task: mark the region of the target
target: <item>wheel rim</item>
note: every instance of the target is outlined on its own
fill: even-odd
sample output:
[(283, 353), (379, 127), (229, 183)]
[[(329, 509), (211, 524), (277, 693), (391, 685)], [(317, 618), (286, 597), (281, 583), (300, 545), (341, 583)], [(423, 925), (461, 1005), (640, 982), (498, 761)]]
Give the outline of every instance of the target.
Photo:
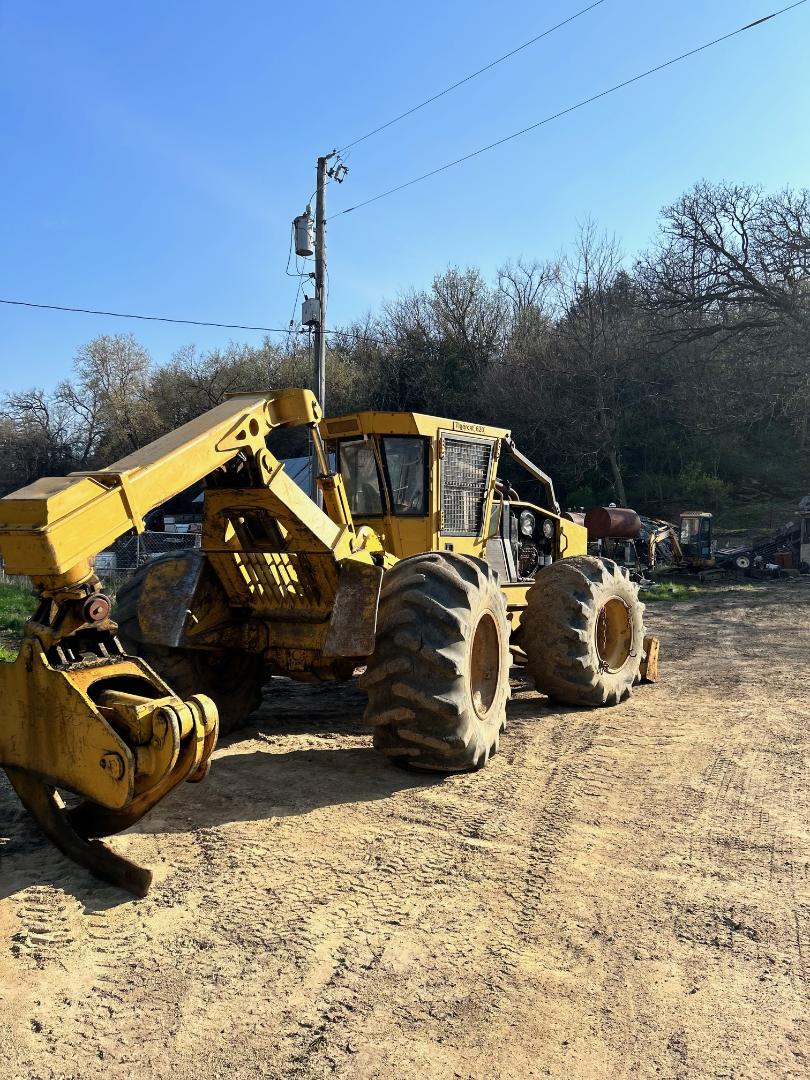
[(618, 597), (612, 597), (599, 611), (596, 628), (596, 647), (602, 668), (610, 672), (619, 671), (629, 659), (632, 649), (632, 621), (630, 611), (626, 603)]
[(497, 695), (501, 672), (501, 654), (498, 628), (494, 618), (489, 612), (485, 612), (479, 620), (474, 631), (471, 654), (471, 693), (474, 710), (482, 720), (489, 712)]

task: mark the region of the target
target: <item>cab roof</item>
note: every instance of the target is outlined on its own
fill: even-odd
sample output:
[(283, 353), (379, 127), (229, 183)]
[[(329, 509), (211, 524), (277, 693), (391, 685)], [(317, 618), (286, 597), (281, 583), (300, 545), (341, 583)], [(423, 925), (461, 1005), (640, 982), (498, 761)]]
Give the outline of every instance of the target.
[(439, 432), (456, 433), (460, 435), (477, 436), (493, 439), (510, 438), (510, 430), (472, 422), (442, 418), (422, 413), (383, 411), (364, 411), (339, 417), (330, 417), (321, 421), (319, 427), (322, 436), (327, 439), (342, 438), (365, 434), (410, 435), (419, 435), (435, 438)]

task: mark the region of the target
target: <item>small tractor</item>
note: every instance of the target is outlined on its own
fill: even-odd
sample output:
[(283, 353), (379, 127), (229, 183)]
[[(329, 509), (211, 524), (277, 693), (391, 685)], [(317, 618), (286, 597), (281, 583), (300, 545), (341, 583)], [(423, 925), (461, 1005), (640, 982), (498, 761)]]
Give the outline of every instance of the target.
[[(235, 728), (255, 709), (271, 676), (311, 681), (348, 679), (360, 671), (376, 748), (396, 763), (443, 772), (479, 769), (497, 749), (505, 725), (511, 663), (525, 664), (538, 689), (557, 702), (585, 707), (619, 704), (643, 676), (653, 679), (658, 642), (644, 638), (643, 606), (625, 569), (588, 555), (586, 529), (561, 517), (551, 479), (518, 451), (508, 430), (410, 413), (365, 412), (326, 420), (309, 390), (236, 394), (212, 410), (107, 468), (38, 481), (0, 500), (0, 550), (8, 573), (29, 576), (40, 599), (15, 661), (0, 665), (0, 761), (24, 805), (59, 849), (100, 876), (144, 896), (152, 875), (98, 840), (132, 825), (180, 782), (204, 779), (219, 733)], [(198, 481), (205, 481), (201, 549), (156, 556), (118, 592), (116, 611), (94, 570), (94, 556), (133, 529), (141, 531), (147, 513)], [(321, 507), (299, 489), (267, 446), (274, 428), (308, 427), (318, 458)], [(507, 455), (538, 484), (543, 506), (521, 501), (499, 470)], [(58, 792), (73, 793), (67, 806)]]

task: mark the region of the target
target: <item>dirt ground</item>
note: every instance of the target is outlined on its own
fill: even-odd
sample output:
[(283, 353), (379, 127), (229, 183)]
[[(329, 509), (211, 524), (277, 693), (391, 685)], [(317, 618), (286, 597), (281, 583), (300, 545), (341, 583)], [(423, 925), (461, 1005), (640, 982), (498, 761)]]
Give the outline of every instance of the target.
[(374, 755), (362, 723), (362, 695), (354, 688), (310, 690), (279, 682), (269, 688), (260, 723), (221, 747), (205, 785), (185, 785), (143, 823), (113, 844), (158, 872), (151, 894), (138, 902), (88, 878), (42, 842), (6, 786), (0, 789), (0, 1068), (3, 1078), (221, 1078), (252, 1080), (329, 1077), (398, 1080), (667, 1077), (756, 1080), (810, 1075), (810, 794), (808, 790), (810, 583), (804, 579), (648, 607), (647, 624), (662, 637), (662, 679), (617, 708), (592, 712), (556, 709), (517, 679), (502, 751), (483, 772), (442, 779), (399, 771)]

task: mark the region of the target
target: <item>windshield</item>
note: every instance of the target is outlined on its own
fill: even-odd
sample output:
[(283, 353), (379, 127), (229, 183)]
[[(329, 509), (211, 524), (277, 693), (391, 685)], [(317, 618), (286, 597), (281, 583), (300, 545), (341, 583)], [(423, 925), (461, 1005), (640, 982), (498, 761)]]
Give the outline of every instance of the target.
[(689, 543), (697, 540), (700, 527), (700, 519), (695, 517), (683, 517), (681, 523), (681, 543)]
[(387, 436), (382, 439), (385, 468), (390, 489), (391, 512), (398, 515), (423, 515), (427, 513), (426, 502), (427, 496), (425, 440), (421, 437), (406, 436)]
[(339, 448), (340, 471), (345, 487), (351, 513), (361, 516), (380, 516), (383, 512), (379, 478), (371, 440), (341, 441)]

